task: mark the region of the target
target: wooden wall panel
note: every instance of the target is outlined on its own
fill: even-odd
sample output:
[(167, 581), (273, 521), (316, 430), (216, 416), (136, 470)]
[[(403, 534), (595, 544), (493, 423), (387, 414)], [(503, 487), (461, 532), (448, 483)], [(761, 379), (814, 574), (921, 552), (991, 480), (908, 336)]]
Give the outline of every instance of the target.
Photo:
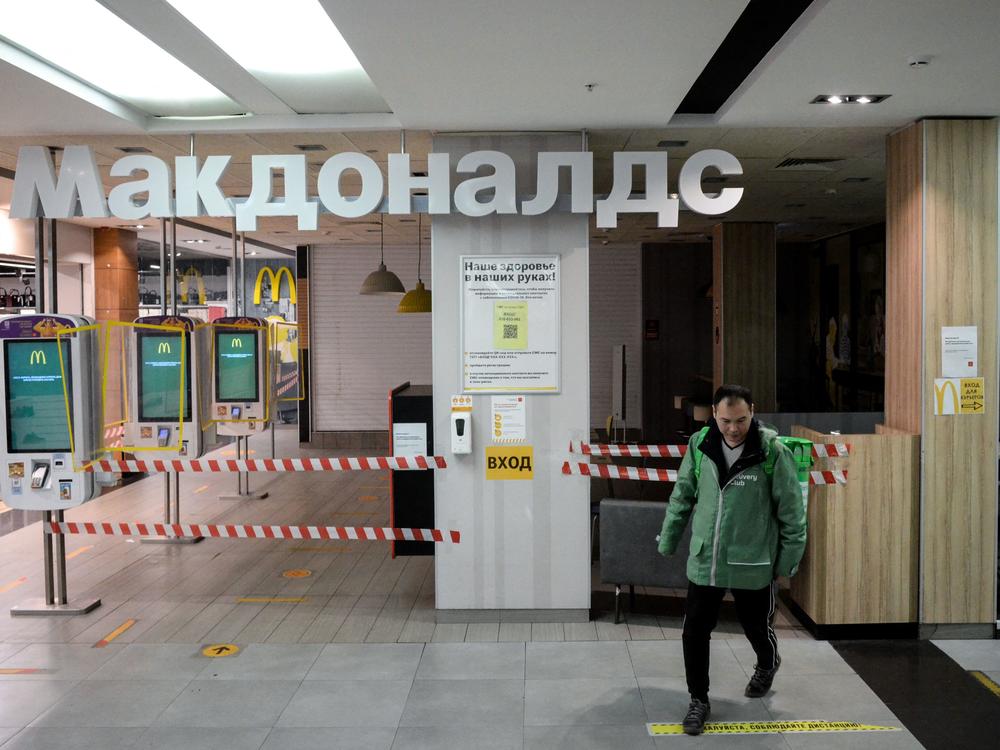
[(918, 123), (889, 136), (887, 142), (886, 350), (885, 377), (885, 425), (914, 433), (921, 432), (920, 393), (922, 318), (922, 233), (923, 123)]
[(881, 430), (875, 435), (847, 435), (835, 437), (795, 425), (791, 433), (817, 443), (846, 442), (852, 445), (851, 458), (822, 461), (822, 468), (847, 468), (849, 479), (845, 486), (812, 487), (810, 494), (806, 555), (798, 573), (791, 580), (791, 596), (817, 625), (917, 623), (919, 483), (919, 436), (898, 431)]
[[(924, 122), (926, 159), (924, 193), (925, 286), (923, 382), (923, 443), (924, 447), (922, 535), (923, 587), (922, 621), (930, 623), (991, 623), (995, 618), (997, 494), (998, 395), (997, 326), (998, 239), (997, 234), (998, 169), (997, 120), (952, 120)], [(933, 416), (933, 378), (941, 376), (941, 326), (979, 326), (979, 375), (985, 378), (985, 410), (979, 415)]]
[(769, 223), (723, 223), (715, 227), (713, 233), (713, 305), (715, 318), (713, 372), (715, 387), (724, 383), (739, 383), (752, 389), (758, 411), (774, 411), (776, 399), (775, 328), (775, 273), (776, 253), (774, 225)]
[[(133, 321), (138, 315), (138, 287), (137, 234), (133, 231), (111, 228), (96, 228), (93, 233), (94, 263), (95, 317), (98, 322), (115, 321)], [(124, 414), (124, 401), (121, 395), (122, 383), (120, 375), (124, 368), (110, 367), (108, 375), (106, 411), (104, 415), (105, 422), (110, 423), (122, 418)], [(113, 331), (110, 339), (109, 350), (120, 355), (122, 351), (122, 337), (127, 329), (119, 328)]]

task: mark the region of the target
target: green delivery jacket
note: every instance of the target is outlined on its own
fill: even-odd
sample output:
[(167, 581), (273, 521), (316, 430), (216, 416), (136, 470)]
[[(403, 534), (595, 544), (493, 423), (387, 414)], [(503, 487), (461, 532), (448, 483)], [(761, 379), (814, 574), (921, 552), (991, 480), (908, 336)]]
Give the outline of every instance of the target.
[[(690, 516), (692, 529), (687, 571), (688, 579), (699, 585), (745, 589), (759, 589), (768, 585), (777, 576), (793, 576), (804, 553), (806, 540), (806, 516), (794, 460), (788, 448), (776, 439), (777, 433), (754, 420), (747, 435), (743, 456), (726, 472), (721, 447), (722, 435), (713, 421), (707, 434), (695, 450), (701, 450), (700, 478), (696, 479), (693, 444), (698, 436), (693, 436), (682, 462), (675, 487), (669, 500), (658, 544), (659, 554), (670, 555), (674, 553)], [(776, 451), (772, 477), (765, 472), (765, 463), (770, 451)]]

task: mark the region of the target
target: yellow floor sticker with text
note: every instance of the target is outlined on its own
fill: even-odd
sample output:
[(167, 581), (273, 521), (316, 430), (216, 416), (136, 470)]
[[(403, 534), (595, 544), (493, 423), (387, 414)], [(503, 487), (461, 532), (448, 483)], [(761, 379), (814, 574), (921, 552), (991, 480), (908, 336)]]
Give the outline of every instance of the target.
[[(771, 721), (749, 722), (707, 722), (703, 734), (768, 734), (804, 732), (901, 731), (900, 727), (861, 724), (854, 722), (836, 722), (813, 720), (805, 721)], [(684, 733), (681, 723), (651, 723), (647, 725), (650, 736), (679, 735)]]

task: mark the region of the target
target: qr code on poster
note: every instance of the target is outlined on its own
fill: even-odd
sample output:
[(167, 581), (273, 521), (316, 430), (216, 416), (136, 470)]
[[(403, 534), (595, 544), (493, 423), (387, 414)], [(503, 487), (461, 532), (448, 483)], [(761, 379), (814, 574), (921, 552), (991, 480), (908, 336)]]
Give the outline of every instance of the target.
[(503, 339), (518, 339), (518, 324), (503, 324)]

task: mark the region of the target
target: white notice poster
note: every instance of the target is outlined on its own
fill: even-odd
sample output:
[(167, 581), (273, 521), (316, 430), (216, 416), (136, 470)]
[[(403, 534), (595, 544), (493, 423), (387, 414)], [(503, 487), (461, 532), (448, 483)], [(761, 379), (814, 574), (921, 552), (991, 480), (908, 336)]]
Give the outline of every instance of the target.
[(941, 375), (945, 378), (977, 377), (978, 373), (978, 330), (976, 326), (964, 326), (962, 327), (942, 327), (941, 331), (942, 349), (942, 370)]
[(396, 423), (392, 424), (393, 457), (411, 457), (427, 455), (427, 431), (425, 423)]
[(461, 284), (462, 370), (463, 392), (490, 393), (529, 392), (536, 393), (558, 393), (560, 389), (559, 317), (560, 259), (558, 255), (530, 255), (526, 256), (461, 256), (460, 261)]
[(521, 442), (526, 440), (526, 412), (524, 396), (491, 396), (492, 415), (493, 419), (492, 426), (494, 442), (499, 444)]

